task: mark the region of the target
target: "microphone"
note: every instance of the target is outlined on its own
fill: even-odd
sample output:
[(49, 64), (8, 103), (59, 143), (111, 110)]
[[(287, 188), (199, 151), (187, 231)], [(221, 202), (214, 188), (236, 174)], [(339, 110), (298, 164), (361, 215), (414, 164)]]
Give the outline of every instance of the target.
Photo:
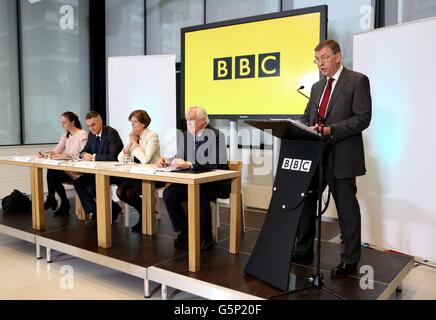
[(304, 86), (300, 86), (297, 90), (297, 92), (306, 98), (312, 103), (313, 103), (316, 108), (319, 109), (319, 107), (318, 103), (317, 103), (311, 98), (302, 92), (300, 91), (302, 90), (306, 87)]
[(302, 90), (306, 87), (303, 85), (301, 86), (297, 89), (297, 92), (305, 97), (310, 100), (312, 99), (305, 94), (300, 91)]
[(319, 107), (320, 107), (318, 103), (316, 102), (311, 98), (302, 92), (300, 91), (302, 90), (306, 87), (302, 85), (297, 90), (297, 92), (309, 100), (309, 102), (313, 104), (313, 106), (315, 106), (317, 116), (317, 120), (316, 120), (319, 124)]

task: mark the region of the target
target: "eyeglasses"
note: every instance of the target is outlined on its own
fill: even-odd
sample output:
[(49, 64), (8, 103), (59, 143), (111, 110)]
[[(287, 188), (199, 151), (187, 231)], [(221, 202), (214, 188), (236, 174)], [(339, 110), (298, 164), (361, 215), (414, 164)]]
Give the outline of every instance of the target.
[(334, 56), (334, 54), (332, 55), (324, 55), (318, 58), (315, 58), (313, 62), (314, 62), (314, 64), (324, 63), (325, 62), (333, 56)]

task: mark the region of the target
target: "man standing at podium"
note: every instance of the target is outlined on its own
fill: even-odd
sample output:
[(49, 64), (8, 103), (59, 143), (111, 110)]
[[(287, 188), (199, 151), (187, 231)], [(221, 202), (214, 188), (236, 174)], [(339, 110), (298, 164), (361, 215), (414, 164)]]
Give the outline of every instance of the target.
[[(330, 141), (329, 151), (324, 157), (324, 186), (328, 185), (335, 201), (338, 214), (342, 240), (341, 253), (341, 263), (332, 272), (332, 276), (342, 276), (356, 273), (361, 254), (361, 220), (360, 209), (357, 197), (356, 177), (366, 174), (362, 131), (370, 125), (372, 105), (369, 80), (365, 75), (344, 68), (341, 62), (342, 55), (339, 44), (333, 40), (324, 40), (315, 49), (315, 62), (324, 79), (314, 84), (311, 91), (310, 100), (301, 121), (316, 131), (322, 126), (324, 134)], [(313, 248), (316, 229), (316, 223), (317, 193), (313, 193), (309, 197), (302, 214), (297, 240), (293, 262), (308, 263), (313, 259), (314, 253)]]

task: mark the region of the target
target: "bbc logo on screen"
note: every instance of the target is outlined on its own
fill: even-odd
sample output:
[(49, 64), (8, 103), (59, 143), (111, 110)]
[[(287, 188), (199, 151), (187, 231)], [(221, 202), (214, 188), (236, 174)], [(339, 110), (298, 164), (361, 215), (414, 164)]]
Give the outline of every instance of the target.
[(312, 161), (308, 160), (293, 159), (289, 158), (285, 158), (283, 162), (282, 169), (285, 170), (297, 171), (302, 172), (306, 172), (306, 173), (310, 172), (311, 167), (312, 165)]
[(246, 55), (242, 56), (218, 58), (214, 59), (214, 80), (232, 80), (234, 75), (234, 79), (252, 79), (257, 77), (261, 78), (272, 77), (280, 77), (280, 52), (275, 52), (273, 53), (269, 53), (254, 55)]

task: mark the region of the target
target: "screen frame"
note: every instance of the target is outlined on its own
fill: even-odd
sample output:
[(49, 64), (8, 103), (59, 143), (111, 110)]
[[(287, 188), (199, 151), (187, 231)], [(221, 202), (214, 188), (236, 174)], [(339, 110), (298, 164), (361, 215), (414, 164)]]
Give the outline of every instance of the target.
[[(328, 12), (328, 5), (322, 5), (305, 8), (283, 11), (279, 12), (248, 17), (217, 22), (182, 28), (181, 31), (181, 65), (180, 100), (180, 114), (184, 120), (185, 112), (185, 34), (191, 32), (235, 25), (262, 21), (314, 13), (320, 13), (320, 42), (327, 39), (327, 30), (328, 20), (327, 16)], [(240, 115), (209, 114), (210, 119), (246, 120), (253, 119), (287, 119), (291, 118), (295, 119), (299, 118), (303, 114), (282, 114), (274, 115), (272, 114)]]

